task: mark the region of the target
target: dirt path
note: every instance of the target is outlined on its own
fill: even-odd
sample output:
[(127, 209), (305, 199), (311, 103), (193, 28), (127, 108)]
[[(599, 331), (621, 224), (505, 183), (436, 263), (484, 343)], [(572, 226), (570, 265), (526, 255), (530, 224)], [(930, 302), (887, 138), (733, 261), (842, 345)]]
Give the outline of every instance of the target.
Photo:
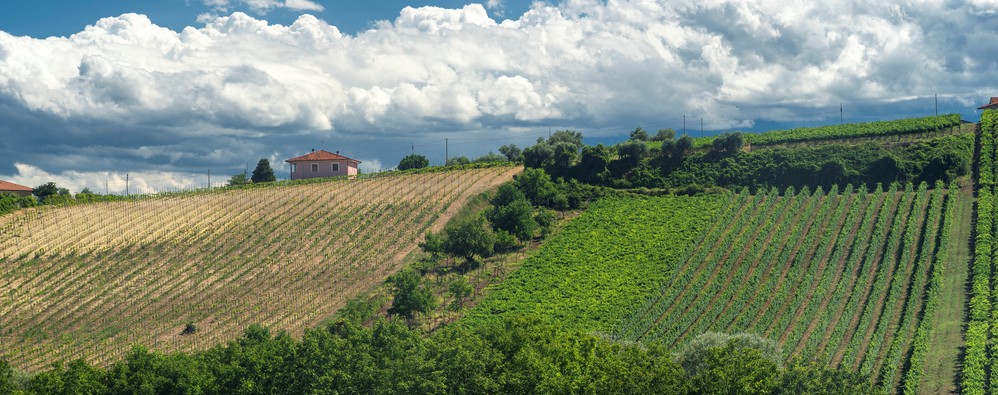
[(964, 319), (967, 313), (966, 307), (967, 299), (966, 289), (971, 252), (969, 248), (972, 220), (972, 196), (970, 191), (961, 190), (958, 196), (953, 234), (949, 241), (949, 256), (945, 261), (943, 287), (939, 306), (934, 317), (928, 318), (933, 320), (932, 331), (928, 351), (925, 357), (925, 374), (920, 387), (922, 393), (929, 394), (958, 393), (957, 381), (961, 366), (960, 362), (964, 347)]

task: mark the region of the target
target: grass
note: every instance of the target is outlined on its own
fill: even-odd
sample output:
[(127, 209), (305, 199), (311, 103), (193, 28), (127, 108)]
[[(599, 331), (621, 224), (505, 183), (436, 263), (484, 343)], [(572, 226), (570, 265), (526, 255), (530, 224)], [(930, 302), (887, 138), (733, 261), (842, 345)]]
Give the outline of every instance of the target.
[(966, 291), (970, 258), (969, 242), (971, 235), (972, 196), (969, 191), (960, 191), (957, 208), (958, 223), (950, 240), (949, 257), (946, 261), (944, 283), (941, 302), (934, 317), (928, 317), (934, 321), (930, 345), (925, 359), (926, 372), (920, 387), (923, 394), (938, 394), (957, 393), (957, 385), (956, 378), (959, 377), (960, 363), (964, 341), (963, 333), (965, 324), (967, 296)]

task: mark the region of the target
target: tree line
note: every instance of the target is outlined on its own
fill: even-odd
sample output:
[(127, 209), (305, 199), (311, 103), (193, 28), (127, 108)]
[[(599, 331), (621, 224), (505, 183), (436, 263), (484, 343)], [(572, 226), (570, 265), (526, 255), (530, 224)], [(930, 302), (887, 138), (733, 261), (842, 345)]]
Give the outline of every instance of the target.
[(692, 394), (715, 393), (770, 394), (829, 393), (856, 394), (875, 393), (867, 377), (843, 369), (832, 370), (807, 361), (785, 361), (779, 348), (769, 341), (750, 335), (705, 334), (675, 354), (656, 344), (642, 345), (560, 328), (533, 317), (522, 317), (472, 329), (454, 325), (427, 337), (396, 320), (379, 320), (368, 329), (350, 321), (339, 321), (305, 332), (299, 341), (282, 332), (275, 335), (261, 326), (250, 326), (240, 338), (202, 352), (162, 354), (137, 346), (122, 361), (103, 368), (78, 360), (31, 375), (14, 370), (5, 362), (0, 362), (0, 394), (214, 394), (231, 393), (262, 394), (412, 394), (551, 393)]

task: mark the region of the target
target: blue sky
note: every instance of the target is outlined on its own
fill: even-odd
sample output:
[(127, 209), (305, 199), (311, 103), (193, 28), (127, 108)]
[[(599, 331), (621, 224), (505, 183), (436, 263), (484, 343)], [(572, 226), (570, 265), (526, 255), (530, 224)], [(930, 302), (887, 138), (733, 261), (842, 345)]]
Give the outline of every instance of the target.
[(126, 173), (137, 190), (149, 192), (204, 183), (209, 168), (215, 182), (267, 157), (280, 175), (287, 174), (286, 159), (320, 147), (361, 160), (365, 170), (389, 169), (413, 149), (437, 164), (444, 162), (445, 139), (451, 156), (479, 156), (510, 142), (525, 147), (550, 130), (570, 129), (582, 132), (589, 143), (621, 141), (634, 127), (683, 129), (698, 136), (702, 119), (706, 135), (729, 130), (751, 131), (838, 123), (841, 105), (846, 123), (931, 115), (938, 109), (976, 122), (976, 107), (998, 92), (998, 20), (998, 4), (991, 0), (934, 0), (882, 3), (854, 0), (794, 3), (766, 0), (723, 0), (707, 3), (636, 0), (487, 1), (479, 3), (444, 1), (415, 3), (396, 1), (268, 0), (102, 1), (0, 1), (0, 179), (33, 186), (52, 180), (77, 192), (84, 187), (122, 193)]
[[(126, 13), (146, 14), (155, 24), (179, 31), (188, 26), (198, 25), (198, 15), (214, 12), (213, 7), (197, 0), (34, 0), (30, 1), (0, 1), (0, 29), (14, 35), (25, 35), (37, 38), (56, 36), (66, 36), (76, 33), (101, 18)], [(337, 27), (345, 33), (354, 34), (371, 28), (374, 22), (381, 20), (394, 20), (398, 15), (400, 10), (407, 6), (415, 7), (432, 6), (447, 8), (461, 8), (469, 1), (399, 1), (313, 0), (324, 9), (305, 11)], [(529, 8), (531, 1), (519, 0), (504, 0), (501, 9), (487, 9), (491, 17), (501, 20), (505, 17), (516, 19)], [(273, 8), (260, 15), (272, 23), (290, 24), (303, 12), (284, 8)], [(241, 11), (257, 15), (250, 6), (233, 2), (227, 8), (231, 11)]]

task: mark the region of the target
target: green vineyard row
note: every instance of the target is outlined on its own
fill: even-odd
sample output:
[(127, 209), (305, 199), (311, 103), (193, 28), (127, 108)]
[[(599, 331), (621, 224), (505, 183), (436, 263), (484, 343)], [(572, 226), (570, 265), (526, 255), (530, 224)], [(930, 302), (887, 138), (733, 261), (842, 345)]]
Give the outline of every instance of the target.
[(966, 346), (961, 381), (962, 394), (977, 394), (994, 393), (998, 388), (998, 375), (993, 374), (995, 367), (998, 367), (998, 345), (988, 345), (998, 338), (998, 311), (995, 307), (995, 301), (998, 296), (998, 276), (995, 239), (996, 235), (996, 211), (998, 207), (994, 202), (995, 189), (998, 179), (996, 175), (996, 153), (998, 134), (998, 111), (989, 110), (982, 113), (980, 126), (976, 223), (974, 241), (974, 258), (971, 269), (971, 284), (970, 317), (966, 333)]
[(947, 241), (953, 189), (940, 184), (930, 191), (924, 183), (917, 188), (893, 184), (885, 190), (857, 191), (851, 186), (840, 188), (777, 192), (773, 190), (751, 196), (730, 196), (717, 210), (711, 225), (674, 267), (658, 292), (638, 307), (612, 333), (627, 340), (662, 342), (678, 349), (703, 332), (752, 332), (777, 341), (789, 356), (812, 358), (872, 375), (889, 394), (909, 387), (916, 392), (930, 328), (923, 318), (936, 308), (941, 264), (947, 250), (941, 245)]

